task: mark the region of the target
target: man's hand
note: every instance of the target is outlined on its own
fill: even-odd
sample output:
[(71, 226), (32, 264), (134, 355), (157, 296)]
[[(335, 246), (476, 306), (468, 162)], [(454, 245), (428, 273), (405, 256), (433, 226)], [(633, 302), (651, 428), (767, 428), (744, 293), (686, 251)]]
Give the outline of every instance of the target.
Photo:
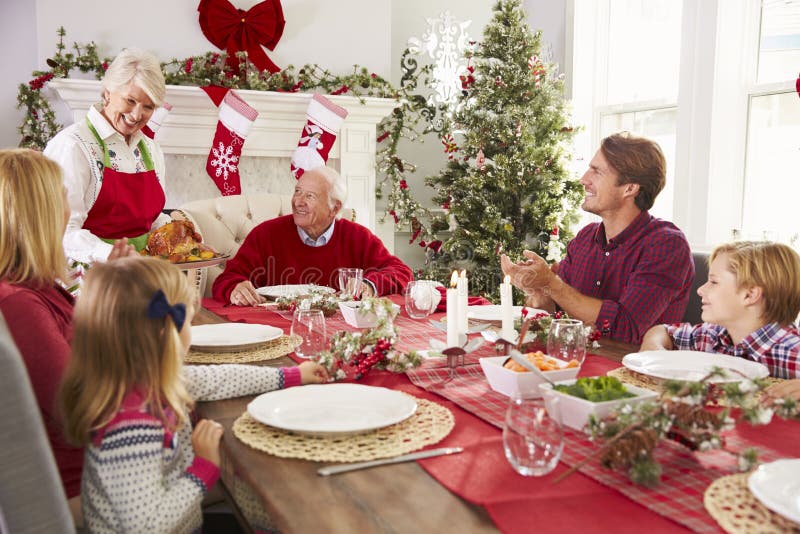
[(112, 261), (123, 257), (134, 256), (138, 256), (139, 254), (133, 245), (128, 244), (127, 238), (122, 238), (114, 241), (111, 251), (106, 261)]
[(792, 398), (800, 402), (800, 379), (791, 379), (770, 385), (765, 391), (766, 395), (772, 399)]
[(238, 306), (254, 306), (267, 301), (264, 297), (258, 294), (250, 281), (246, 280), (241, 282), (235, 286), (230, 295), (230, 304)]
[(545, 260), (533, 252), (526, 250), (523, 253), (526, 259), (524, 262), (513, 263), (504, 253), (501, 257), (501, 266), (503, 273), (510, 276), (511, 283), (523, 291), (527, 294), (533, 294), (537, 292), (544, 292), (546, 296), (546, 290), (550, 285), (556, 276), (547, 264)]

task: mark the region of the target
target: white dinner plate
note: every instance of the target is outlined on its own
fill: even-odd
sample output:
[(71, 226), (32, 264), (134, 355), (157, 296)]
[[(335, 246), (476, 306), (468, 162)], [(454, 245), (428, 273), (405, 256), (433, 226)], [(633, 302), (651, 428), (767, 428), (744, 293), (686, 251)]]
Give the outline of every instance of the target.
[(762, 364), (741, 358), (720, 354), (683, 350), (656, 350), (629, 354), (624, 357), (622, 362), (625, 367), (633, 371), (658, 378), (691, 381), (699, 381), (707, 375), (713, 367), (718, 367), (726, 370), (727, 377), (712, 378), (710, 382), (730, 382), (742, 380), (742, 375), (748, 378), (763, 378), (769, 375), (768, 368)]
[(237, 323), (221, 323), (192, 326), (191, 332), (192, 336), (192, 346), (209, 347), (222, 347), (246, 345), (267, 342), (278, 338), (284, 333), (281, 329), (268, 325)]
[(261, 395), (248, 404), (248, 412), (253, 418), (266, 425), (298, 433), (319, 436), (327, 436), (363, 433), (403, 421), (415, 413), (417, 404), (413, 397), (390, 389), (356, 384), (317, 384), (269, 392)]
[(748, 479), (748, 487), (752, 494), (769, 509), (800, 525), (800, 459), (783, 459), (761, 465)]
[(332, 293), (336, 292), (333, 288), (311, 284), (293, 284), (287, 285), (264, 286), (256, 289), (257, 293), (268, 298), (276, 299), (280, 297), (295, 297), (309, 294), (312, 290), (325, 293)]
[[(477, 306), (468, 306), (467, 313), (467, 318), (482, 321), (502, 321), (502, 310), (500, 305), (481, 305)], [(515, 319), (521, 317), (522, 306), (513, 306), (512, 315)], [(529, 315), (534, 315), (538, 313), (547, 313), (542, 310), (531, 308), (527, 308)]]

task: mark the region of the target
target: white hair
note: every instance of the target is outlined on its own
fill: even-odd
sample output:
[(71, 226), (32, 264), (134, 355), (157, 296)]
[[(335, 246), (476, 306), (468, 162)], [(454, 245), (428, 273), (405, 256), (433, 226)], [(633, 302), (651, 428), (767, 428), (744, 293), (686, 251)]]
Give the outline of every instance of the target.
[(345, 179), (335, 170), (327, 166), (324, 165), (307, 171), (305, 173), (317, 173), (324, 177), (329, 186), (328, 196), (329, 200), (329, 207), (333, 208), (336, 201), (339, 201), (342, 206), (344, 205), (347, 195), (347, 187)]
[(159, 61), (152, 53), (136, 48), (128, 48), (121, 51), (113, 61), (106, 72), (101, 83), (103, 92), (117, 92), (133, 83), (142, 89), (157, 107), (163, 104), (166, 91), (164, 78)]

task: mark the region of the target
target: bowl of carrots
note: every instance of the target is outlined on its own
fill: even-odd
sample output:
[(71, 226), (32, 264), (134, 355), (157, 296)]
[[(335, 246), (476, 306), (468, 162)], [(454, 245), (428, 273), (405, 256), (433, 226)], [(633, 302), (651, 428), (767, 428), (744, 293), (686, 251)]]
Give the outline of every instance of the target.
[[(541, 377), (529, 371), (506, 356), (480, 358), (480, 364), (491, 388), (495, 391), (507, 396), (518, 393), (526, 397), (540, 397), (542, 394), (538, 385), (545, 382)], [(577, 376), (580, 366), (577, 361), (566, 362), (549, 357), (540, 351), (525, 354), (526, 358), (548, 377), (552, 382), (573, 379)]]

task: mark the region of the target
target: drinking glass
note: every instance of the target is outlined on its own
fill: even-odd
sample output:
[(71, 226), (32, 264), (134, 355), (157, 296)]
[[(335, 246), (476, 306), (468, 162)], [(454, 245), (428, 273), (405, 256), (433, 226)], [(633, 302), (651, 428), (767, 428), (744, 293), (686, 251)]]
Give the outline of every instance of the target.
[(408, 314), (412, 318), (424, 318), (433, 313), (441, 300), (441, 295), (436, 288), (436, 282), (429, 280), (420, 280), (416, 281), (411, 281), (407, 286), (405, 292), (405, 308)]
[(547, 354), (555, 359), (567, 362), (575, 359), (581, 366), (585, 358), (586, 350), (586, 335), (584, 326), (582, 321), (574, 319), (554, 319), (551, 323), (548, 331), (547, 344)]
[(524, 476), (543, 476), (554, 470), (563, 451), (563, 430), (561, 426), (557, 400), (550, 407), (550, 413), (545, 407), (544, 401), (540, 398), (528, 398), (515, 392), (511, 397), (507, 410), (503, 430), (503, 441), (505, 456), (515, 471)]
[(295, 353), (298, 357), (305, 358), (312, 358), (316, 356), (326, 348), (326, 333), (325, 318), (322, 310), (314, 309), (301, 309), (297, 308), (294, 314), (291, 329), (291, 335), (298, 335), (301, 339), (301, 344), (295, 349)]
[(361, 293), (363, 278), (363, 270), (360, 268), (340, 268), (338, 271), (338, 283), (341, 297), (345, 299), (358, 299)]

